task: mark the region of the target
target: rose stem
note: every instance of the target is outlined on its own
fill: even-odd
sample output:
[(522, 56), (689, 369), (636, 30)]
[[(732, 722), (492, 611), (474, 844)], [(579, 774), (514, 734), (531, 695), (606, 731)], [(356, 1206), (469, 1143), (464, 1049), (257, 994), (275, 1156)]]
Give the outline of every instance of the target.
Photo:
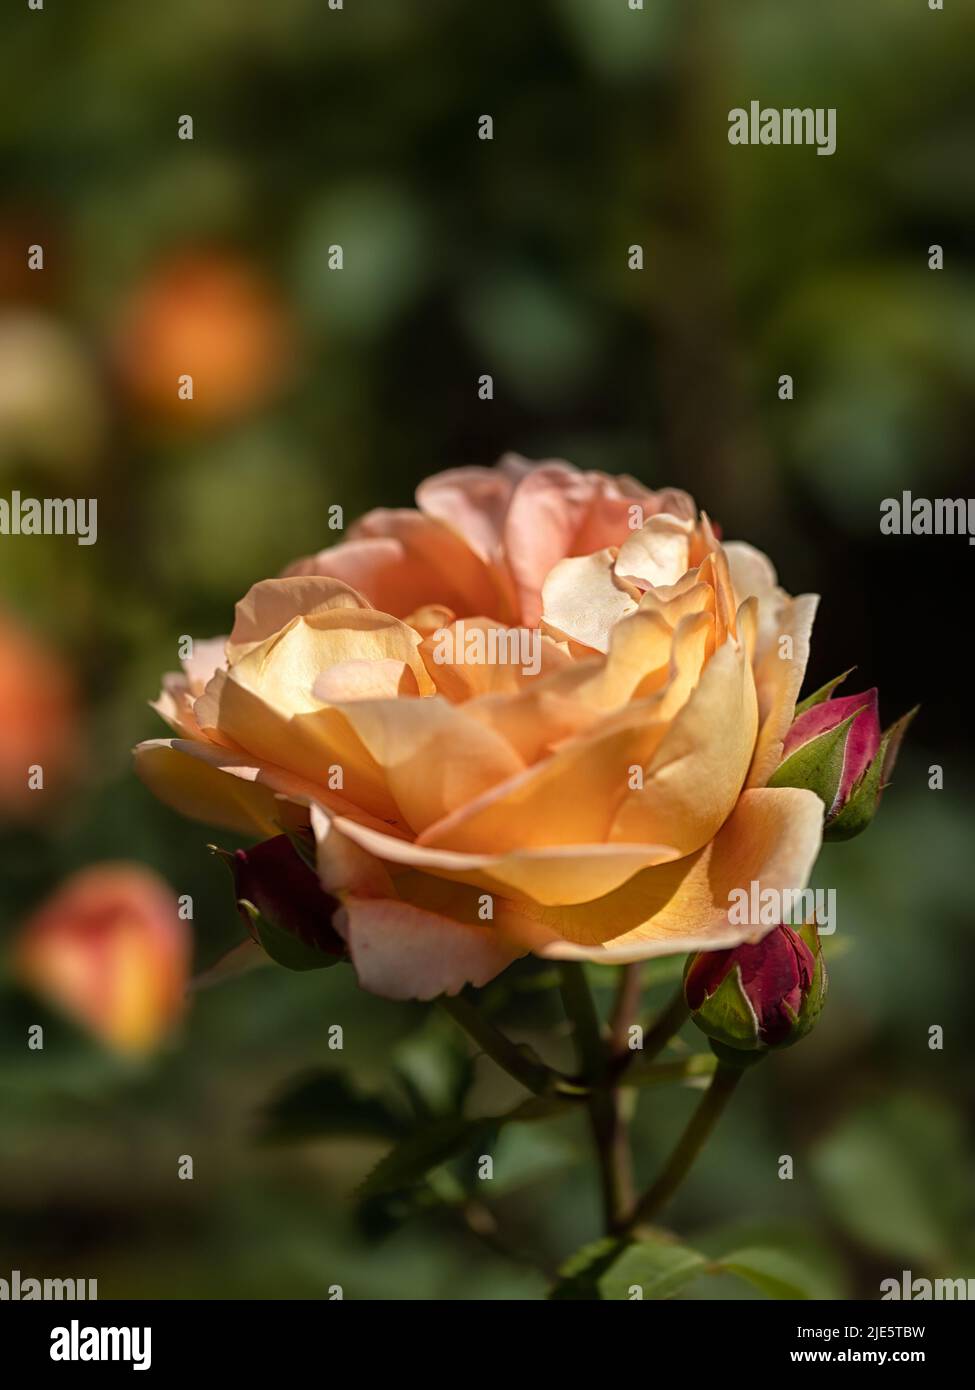
[(610, 1047), (614, 1056), (626, 1056), (630, 1050), (629, 1045), (629, 1029), (638, 1010), (642, 991), (642, 965), (637, 963), (622, 966), (620, 973), (617, 992), (610, 1018)]
[[(620, 1229), (633, 1203), (631, 1163), (626, 1121), (622, 1111), (620, 1093), (610, 1078), (611, 1051), (604, 1045), (601, 1026), (583, 966), (577, 962), (561, 962), (560, 967), (561, 991), (567, 1015), (572, 1023), (580, 1068), (584, 1077), (594, 1088), (587, 1102), (591, 1128), (599, 1162), (605, 1226), (608, 1234)], [(634, 997), (630, 981), (621, 981), (617, 1002)], [(618, 1007), (614, 1012), (614, 1025), (620, 1026), (624, 1038), (629, 1021), (619, 1024), (620, 1012)]]
[(459, 996), (440, 996), (439, 1003), (461, 1028), (468, 1033), (486, 1054), (504, 1071), (534, 1094), (540, 1095), (550, 1093), (558, 1074), (542, 1064), (534, 1062), (513, 1042), (483, 1016), (465, 999)]
[(669, 1201), (684, 1179), (731, 1097), (743, 1072), (743, 1068), (719, 1061), (708, 1089), (700, 1101), (689, 1122), (660, 1175), (635, 1206), (631, 1216), (625, 1223), (627, 1229), (650, 1221)]
[(632, 1049), (627, 1046), (625, 1029), (619, 1047), (615, 1050), (612, 1066), (614, 1080), (620, 1080), (634, 1062), (641, 1058), (643, 1063), (651, 1062), (679, 1030), (689, 1015), (682, 984), (680, 985), (653, 1023), (648, 1027), (644, 1035), (642, 1048)]

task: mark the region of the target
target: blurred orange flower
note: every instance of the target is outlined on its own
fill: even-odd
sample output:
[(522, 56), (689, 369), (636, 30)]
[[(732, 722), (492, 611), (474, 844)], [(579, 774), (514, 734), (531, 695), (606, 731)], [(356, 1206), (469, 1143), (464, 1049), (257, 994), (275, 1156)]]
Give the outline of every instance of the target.
[[(39, 813), (48, 804), (47, 796), (58, 791), (63, 775), (78, 758), (78, 733), (74, 691), (70, 673), (60, 657), (21, 626), (10, 614), (0, 610), (0, 819), (22, 819)], [(43, 788), (30, 789), (29, 768), (40, 766), (43, 773)]]
[[(284, 304), (257, 269), (242, 259), (214, 252), (187, 252), (158, 264), (133, 294), (123, 312), (118, 342), (119, 368), (131, 394), (142, 408), (154, 416), (192, 426), (228, 420), (255, 409), (279, 386), (289, 358), (290, 326)], [(192, 401), (178, 395), (180, 377), (192, 376)]]
[(188, 924), (180, 918), (176, 896), (155, 872), (133, 863), (97, 864), (73, 876), (41, 906), (15, 943), (13, 965), (18, 978), (108, 1045), (122, 1052), (145, 1052), (156, 1046), (182, 1010), (190, 955)]

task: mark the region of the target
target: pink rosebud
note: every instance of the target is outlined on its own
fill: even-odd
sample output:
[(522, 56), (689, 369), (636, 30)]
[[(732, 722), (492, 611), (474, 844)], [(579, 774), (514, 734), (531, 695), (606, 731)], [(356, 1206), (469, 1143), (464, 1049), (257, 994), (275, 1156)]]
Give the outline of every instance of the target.
[(95, 865), (71, 877), (28, 921), (14, 947), (13, 965), (17, 977), (108, 1045), (122, 1052), (143, 1052), (154, 1048), (182, 1011), (190, 953), (189, 932), (172, 891), (156, 873), (133, 863)]
[(893, 769), (901, 739), (916, 710), (911, 711), (882, 734), (880, 729), (877, 689), (833, 699), (833, 692), (848, 672), (825, 685), (797, 707), (796, 717), (784, 740), (782, 760), (768, 785), (806, 788), (815, 791), (825, 805), (825, 839), (848, 839), (864, 830), (873, 817), (883, 789)]

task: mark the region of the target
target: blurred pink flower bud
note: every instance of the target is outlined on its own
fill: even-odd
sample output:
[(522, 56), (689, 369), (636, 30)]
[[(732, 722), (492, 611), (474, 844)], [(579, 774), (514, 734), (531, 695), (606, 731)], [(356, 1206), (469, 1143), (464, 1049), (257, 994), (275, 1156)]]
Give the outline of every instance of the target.
[(176, 898), (166, 883), (152, 871), (135, 863), (99, 864), (73, 875), (28, 921), (14, 947), (13, 967), (19, 979), (108, 1045), (122, 1052), (145, 1052), (156, 1046), (182, 1010), (190, 956), (189, 926), (180, 917)]

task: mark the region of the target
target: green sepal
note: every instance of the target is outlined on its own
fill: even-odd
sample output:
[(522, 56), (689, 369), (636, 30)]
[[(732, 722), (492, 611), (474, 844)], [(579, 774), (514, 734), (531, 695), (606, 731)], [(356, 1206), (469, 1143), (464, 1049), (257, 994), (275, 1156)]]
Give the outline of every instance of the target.
[(740, 968), (736, 963), (728, 972), (716, 991), (705, 999), (698, 1010), (691, 1013), (692, 1020), (701, 1031), (712, 1040), (737, 1051), (752, 1051), (765, 1048), (759, 1037), (758, 1019), (743, 989)]
[(253, 904), (245, 899), (237, 899), (238, 907), (248, 915), (252, 934), (272, 960), (290, 970), (299, 971), (328, 968), (337, 964), (343, 957), (333, 953), (323, 951), (302, 941), (296, 936), (265, 918)]
[(852, 722), (862, 712), (858, 709), (834, 728), (827, 730), (804, 743), (786, 758), (769, 778), (768, 786), (810, 789), (820, 797), (828, 813), (835, 800), (842, 781), (847, 738)]
[(797, 718), (816, 705), (822, 703), (831, 698), (834, 692), (856, 668), (854, 666), (828, 682), (795, 706), (794, 718)]
[(884, 731), (877, 753), (864, 774), (854, 787), (846, 804), (835, 817), (828, 820), (824, 832), (824, 841), (842, 841), (850, 839), (861, 833), (872, 821), (886, 780), (893, 767), (901, 741), (918, 708), (917, 706)]
[(828, 983), (828, 975), (825, 964), (817, 925), (813, 921), (794, 929), (813, 954), (815, 961), (815, 968), (811, 984), (803, 999), (793, 1034), (785, 1045), (790, 1045), (808, 1034), (815, 1025), (824, 1005)]
[(769, 1053), (770, 1049), (764, 1045), (760, 1045), (752, 1050), (728, 1045), (711, 1038), (710, 1045), (719, 1064), (740, 1069), (748, 1068), (764, 1059)]

